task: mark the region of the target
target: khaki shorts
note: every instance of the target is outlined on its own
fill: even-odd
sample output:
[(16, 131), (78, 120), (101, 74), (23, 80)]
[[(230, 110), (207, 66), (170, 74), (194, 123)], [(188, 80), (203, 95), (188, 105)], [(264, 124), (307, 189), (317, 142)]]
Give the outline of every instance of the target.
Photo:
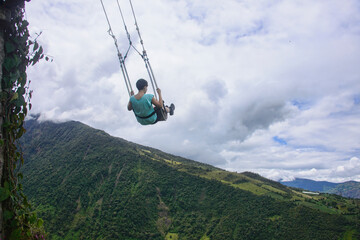
[(159, 121), (166, 121), (167, 119), (167, 113), (165, 107), (165, 106), (162, 108), (155, 107), (154, 109), (156, 114), (157, 114), (157, 118), (155, 122), (154, 123), (154, 124), (158, 122)]

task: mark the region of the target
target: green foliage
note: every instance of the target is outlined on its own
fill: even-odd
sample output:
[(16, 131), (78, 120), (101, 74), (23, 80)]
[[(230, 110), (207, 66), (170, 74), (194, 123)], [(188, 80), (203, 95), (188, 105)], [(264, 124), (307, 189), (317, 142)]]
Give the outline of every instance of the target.
[[(164, 153), (160, 151), (134, 144), (118, 138), (114, 138), (101, 131), (93, 129), (77, 122), (69, 122), (58, 124), (47, 122), (39, 123), (33, 120), (26, 122), (27, 132), (24, 136), (23, 141), (25, 163), (23, 167), (24, 178), (23, 182), (26, 193), (34, 204), (39, 214), (46, 222), (46, 229), (51, 235), (52, 239), (200, 239), (325, 239), (340, 239), (350, 229), (357, 230), (359, 221), (339, 212), (326, 213), (312, 206), (323, 206), (321, 200), (303, 195), (283, 186), (276, 188), (277, 184), (269, 180), (242, 174), (230, 173), (208, 165), (199, 163)], [(254, 194), (249, 190), (244, 190), (236, 186), (236, 181), (244, 182), (239, 179), (245, 179), (264, 190), (264, 194)], [(269, 194), (272, 190), (275, 196), (287, 195), (281, 199), (274, 198)], [(307, 207), (304, 199), (314, 201)], [(335, 201), (340, 204), (341, 198)]]
[(350, 229), (346, 231), (344, 235), (341, 239), (344, 240), (348, 240), (359, 239), (360, 235), (360, 233), (356, 233), (358, 232), (354, 229)]
[(165, 238), (165, 240), (179, 240), (179, 237), (177, 233), (168, 233)]
[(4, 200), (8, 199), (11, 194), (10, 189), (9, 183), (8, 182), (4, 182), (4, 187), (1, 187), (0, 190), (0, 201), (4, 201)]
[[(1, 114), (3, 122), (2, 127), (2, 138), (1, 145), (3, 149), (4, 157), (4, 169), (2, 182), (0, 190), (1, 195), (0, 200), (3, 206), (5, 227), (5, 235), (10, 239), (34, 239), (37, 233), (42, 233), (42, 220), (37, 218), (36, 214), (31, 212), (31, 206), (22, 191), (22, 185), (18, 183), (22, 179), (23, 175), (15, 170), (24, 163), (22, 154), (17, 143), (18, 139), (25, 133), (24, 121), (28, 111), (31, 107), (30, 103), (31, 93), (27, 79), (26, 70), (29, 65), (34, 65), (44, 56), (42, 49), (36, 41), (29, 41), (28, 23), (24, 18), (24, 1), (1, 1), (1, 7), (8, 7), (11, 12), (11, 17), (10, 21), (3, 30), (5, 56), (2, 68), (3, 72), (1, 83), (1, 92), (0, 97), (2, 113)], [(32, 50), (29, 49), (33, 46)]]

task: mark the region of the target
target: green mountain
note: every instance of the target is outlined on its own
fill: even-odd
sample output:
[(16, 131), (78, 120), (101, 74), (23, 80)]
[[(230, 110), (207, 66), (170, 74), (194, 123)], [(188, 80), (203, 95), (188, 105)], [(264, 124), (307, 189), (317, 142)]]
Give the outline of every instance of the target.
[(300, 188), (303, 189), (313, 191), (325, 193), (330, 193), (339, 195), (344, 197), (355, 198), (360, 198), (360, 182), (352, 181), (341, 183), (335, 183), (324, 181), (316, 181), (307, 179), (297, 178), (296, 179), (292, 181), (288, 181), (280, 182), (283, 184), (290, 187)]
[(337, 194), (342, 196), (344, 197), (355, 198), (360, 199), (360, 182), (352, 181), (348, 181), (350, 182), (341, 183), (336, 185), (334, 188), (327, 190), (327, 193)]
[(25, 192), (34, 206), (39, 216), (43, 218), (51, 239), (172, 239), (223, 240), (238, 239), (360, 239), (360, 202), (328, 194), (315, 196), (310, 196), (253, 173), (232, 173), (211, 166), (168, 154), (155, 149), (135, 144), (122, 139), (113, 137), (102, 131), (91, 128), (79, 122), (54, 123), (50, 122), (39, 123), (30, 119), (26, 124), (27, 132), (22, 139), (25, 163), (21, 170), (24, 175), (22, 184)]

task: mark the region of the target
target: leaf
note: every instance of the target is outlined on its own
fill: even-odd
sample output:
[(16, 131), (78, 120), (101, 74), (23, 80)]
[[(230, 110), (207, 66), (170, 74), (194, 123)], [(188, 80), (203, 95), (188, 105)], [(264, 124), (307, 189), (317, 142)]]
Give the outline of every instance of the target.
[(21, 71), (17, 70), (14, 72), (10, 73), (10, 78), (11, 84), (15, 83), (20, 77), (20, 72)]
[(37, 222), (37, 225), (39, 228), (42, 227), (44, 222), (43, 219), (39, 218)]
[(25, 103), (26, 105), (26, 103), (24, 98), (21, 94), (16, 101), (16, 103), (15, 103), (17, 107), (22, 107)]
[(30, 216), (29, 220), (30, 224), (34, 224), (36, 222), (37, 218), (35, 214), (34, 214)]
[(21, 87), (24, 87), (26, 83), (27, 79), (27, 76), (25, 71), (23, 74), (21, 74), (20, 78), (19, 76), (19, 81), (21, 85)]
[(8, 191), (6, 191), (6, 189), (0, 187), (0, 202), (1, 202), (7, 199), (10, 195)]
[(39, 47), (39, 46), (38, 42), (35, 41), (33, 49), (33, 51), (36, 51)]
[(10, 101), (12, 101), (18, 99), (19, 95), (17, 92), (15, 92)]
[(6, 53), (11, 53), (15, 51), (16, 49), (15, 45), (12, 43), (7, 41), (5, 44), (5, 47)]
[(25, 93), (25, 88), (19, 87), (17, 91), (18, 94), (20, 95), (24, 95)]
[(24, 133), (24, 131), (19, 131), (17, 135), (16, 134), (16, 139), (17, 139), (21, 138)]
[(24, 26), (24, 27), (28, 27), (29, 26), (29, 22), (27, 20), (23, 20), (23, 22), (22, 22)]
[(21, 112), (21, 107), (15, 107), (14, 113), (17, 114)]
[(23, 179), (23, 174), (22, 173), (18, 173), (18, 177), (19, 179)]
[[(24, 113), (20, 113), (19, 116), (21, 121), (24, 121), (25, 117), (25, 114)], [(19, 129), (19, 132), (23, 131), (23, 129)]]
[(13, 68), (17, 67), (17, 66), (19, 63), (18, 58), (14, 57), (6, 57), (4, 61), (3, 65), (6, 70), (10, 72)]
[(39, 60), (40, 56), (39, 52), (36, 52), (33, 58), (31, 59), (32, 65), (35, 65)]
[(18, 228), (16, 229), (12, 232), (10, 236), (10, 240), (16, 240), (21, 239), (21, 230), (22, 229)]
[(27, 103), (25, 103), (25, 105), (23, 107), (23, 112), (26, 117), (28, 111), (26, 107)]
[(7, 99), (8, 97), (8, 93), (4, 91), (0, 92), (0, 100), (3, 101)]
[(12, 218), (13, 218), (14, 215), (15, 214), (7, 210), (5, 210), (4, 213), (3, 217), (4, 217), (5, 222)]
[(0, 202), (4, 201), (5, 200), (10, 196), (10, 192), (8, 188), (9, 187), (3, 186), (5, 187), (0, 187)]

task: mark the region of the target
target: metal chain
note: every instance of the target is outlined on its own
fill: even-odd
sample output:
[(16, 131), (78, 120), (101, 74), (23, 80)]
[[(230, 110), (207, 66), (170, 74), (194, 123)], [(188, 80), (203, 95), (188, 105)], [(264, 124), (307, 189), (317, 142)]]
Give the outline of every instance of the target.
[(131, 6), (132, 12), (134, 19), (136, 28), (143, 51), (143, 54), (141, 55), (145, 63), (145, 66), (147, 70), (151, 82), (156, 100), (158, 98), (157, 95), (156, 89), (158, 89), (158, 85), (157, 85), (155, 77), (148, 58), (144, 45), (143, 40), (140, 33), (140, 29), (139, 29), (135, 13), (132, 2), (133, 1), (129, 0), (129, 2)]
[(131, 96), (131, 92), (133, 91), (127, 70), (125, 64), (124, 58), (123, 58), (118, 46), (116, 37), (115, 36), (113, 33), (111, 25), (106, 11), (102, 0), (100, 0), (101, 3), (109, 26), (109, 30), (108, 31), (109, 35), (113, 38), (115, 46), (116, 47), (121, 69), (125, 82), (128, 92), (129, 96)]
[(118, 55), (120, 63), (120, 65), (125, 81), (128, 91), (130, 97), (131, 95), (129, 90), (133, 91), (129, 77), (126, 69), (125, 62), (129, 52), (130, 48), (132, 48), (141, 56), (144, 61), (150, 80), (151, 84), (153, 88), (155, 98), (158, 99), (156, 90), (158, 87), (148, 56), (144, 46), (143, 40), (141, 36), (140, 29), (139, 29), (135, 13), (132, 2), (133, 1), (129, 0), (129, 1), (134, 19), (136, 28), (142, 48), (142, 53), (135, 47), (131, 39), (131, 36), (128, 30), (120, 4), (118, 0), (117, 1), (118, 8), (120, 13), (127, 36), (129, 42), (129, 46), (124, 57), (122, 55), (119, 49), (116, 38), (112, 31), (111, 25), (106, 11), (102, 0), (100, 0), (107, 20), (109, 27), (108, 33), (114, 40)]

